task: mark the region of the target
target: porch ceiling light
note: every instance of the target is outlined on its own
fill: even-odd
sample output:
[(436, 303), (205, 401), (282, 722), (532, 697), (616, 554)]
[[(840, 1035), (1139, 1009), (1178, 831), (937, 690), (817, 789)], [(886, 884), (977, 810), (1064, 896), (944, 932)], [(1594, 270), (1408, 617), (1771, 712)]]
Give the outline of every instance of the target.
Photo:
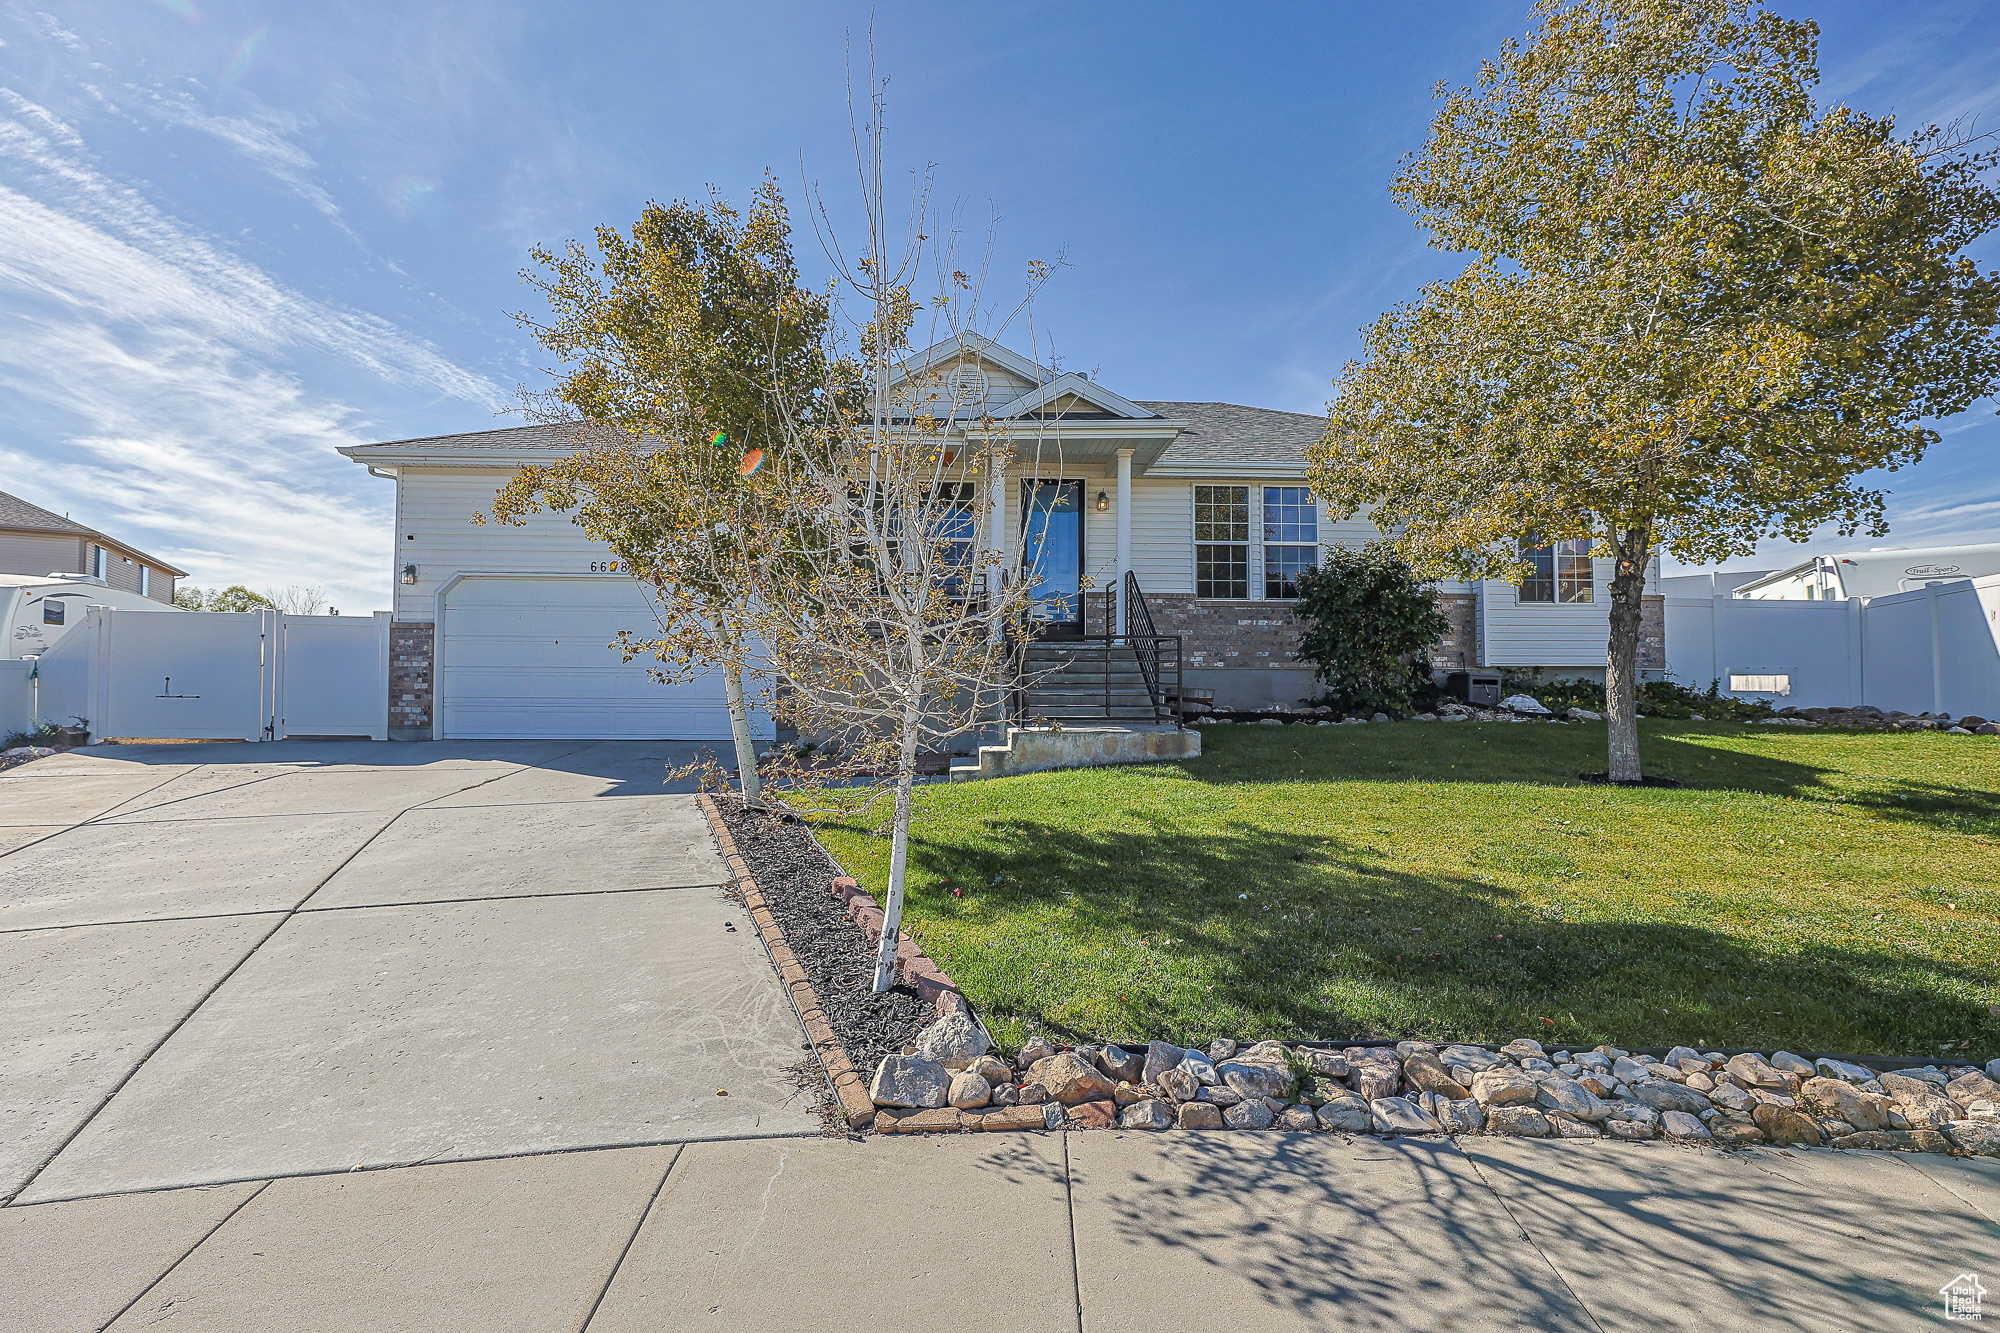
[(407, 564), (402, 567), (401, 574), (401, 583), (408, 585), (415, 585), (418, 581), (418, 567), (414, 564)]
[(1110, 507), (1109, 497), (1107, 492), (1101, 490), (1096, 498), (1095, 507), (1096, 512), (1102, 513), (1108, 511)]

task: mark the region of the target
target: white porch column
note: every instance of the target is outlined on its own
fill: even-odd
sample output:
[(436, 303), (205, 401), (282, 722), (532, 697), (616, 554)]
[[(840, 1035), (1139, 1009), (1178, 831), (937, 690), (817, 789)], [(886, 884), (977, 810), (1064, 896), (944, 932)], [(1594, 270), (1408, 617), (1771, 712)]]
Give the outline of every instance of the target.
[[(989, 442), (988, 513), (987, 543), (989, 552), (986, 579), (990, 605), (997, 605), (1001, 597), (1008, 563), (1006, 482), (1008, 452), (1004, 445)], [(998, 621), (994, 625), (994, 634), (998, 634)]]
[(1132, 567), (1131, 538), (1132, 534), (1131, 492), (1133, 448), (1119, 448), (1117, 452), (1116, 484), (1117, 488), (1115, 521), (1116, 535), (1117, 624), (1116, 631), (1120, 636), (1126, 633), (1127, 608), (1126, 604), (1125, 577)]

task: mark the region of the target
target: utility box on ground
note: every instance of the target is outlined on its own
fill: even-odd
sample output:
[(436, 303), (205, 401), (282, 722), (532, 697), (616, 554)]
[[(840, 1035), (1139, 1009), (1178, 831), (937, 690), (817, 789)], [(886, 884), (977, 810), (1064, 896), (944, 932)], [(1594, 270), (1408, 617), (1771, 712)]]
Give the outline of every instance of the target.
[(1480, 707), (1496, 707), (1501, 698), (1501, 676), (1497, 673), (1455, 671), (1446, 675), (1445, 692), (1471, 706)]

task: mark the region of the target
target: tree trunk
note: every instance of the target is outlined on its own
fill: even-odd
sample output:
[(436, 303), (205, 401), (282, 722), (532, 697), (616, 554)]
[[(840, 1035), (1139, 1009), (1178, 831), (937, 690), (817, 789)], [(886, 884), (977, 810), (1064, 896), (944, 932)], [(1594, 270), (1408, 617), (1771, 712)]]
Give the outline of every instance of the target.
[(1614, 572), (1610, 587), (1609, 634), (1605, 688), (1608, 717), (1608, 780), (1615, 783), (1639, 781), (1642, 777), (1637, 728), (1637, 654), (1650, 540), (1649, 527), (1630, 528), (1617, 539), (1613, 548)]
[(882, 932), (879, 942), (873, 989), (877, 994), (888, 990), (894, 983), (906, 878), (916, 752), (918, 737), (916, 727), (905, 725), (903, 732), (895, 791), (891, 858)]
[(750, 731), (746, 700), (739, 667), (727, 664), (723, 669), (726, 687), (727, 702), (738, 769), (741, 795), (746, 808), (762, 809), (761, 780), (757, 770), (757, 757)]

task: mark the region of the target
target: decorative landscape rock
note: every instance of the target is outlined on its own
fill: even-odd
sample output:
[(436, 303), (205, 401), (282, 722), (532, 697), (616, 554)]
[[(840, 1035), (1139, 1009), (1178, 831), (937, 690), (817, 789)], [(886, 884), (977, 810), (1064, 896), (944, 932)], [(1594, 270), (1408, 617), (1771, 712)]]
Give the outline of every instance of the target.
[(1323, 1129), (1348, 1132), (1366, 1132), (1372, 1128), (1372, 1115), (1367, 1105), (1355, 1093), (1344, 1091), (1339, 1098), (1331, 1099), (1317, 1110), (1316, 1119)]
[(1240, 1061), (1228, 1061), (1214, 1068), (1222, 1081), (1243, 1098), (1284, 1097), (1289, 1095), (1292, 1085), (1292, 1077), (1288, 1069), (1263, 1063), (1247, 1063)]
[(1961, 1120), (1952, 1122), (1944, 1127), (1944, 1132), (1951, 1142), (1963, 1151), (1977, 1155), (2000, 1158), (2000, 1123), (1977, 1120)]
[(1404, 1060), (1403, 1077), (1414, 1087), (1423, 1091), (1436, 1093), (1454, 1099), (1462, 1099), (1470, 1095), (1468, 1089), (1452, 1076), (1436, 1055), (1415, 1052)]
[(1872, 1081), (1875, 1077), (1872, 1071), (1858, 1065), (1822, 1057), (1815, 1062), (1817, 1070), (1826, 1076), (1856, 1084)]
[(1813, 1063), (1798, 1055), (1785, 1051), (1774, 1052), (1769, 1062), (1778, 1071), (1798, 1074), (1803, 1078), (1815, 1077), (1816, 1071)]
[(1725, 1079), (1718, 1083), (1712, 1083), (1711, 1089), (1704, 1094), (1716, 1105), (1732, 1110), (1747, 1111), (1757, 1103), (1757, 1099), (1750, 1093), (1735, 1083)]
[(1711, 1104), (1702, 1094), (1674, 1083), (1654, 1079), (1630, 1085), (1632, 1098), (1663, 1112), (1677, 1112), (1694, 1115), (1710, 1108)]
[(1491, 1112), (1493, 1108), (1533, 1103), (1539, 1095), (1539, 1088), (1536, 1082), (1517, 1070), (1496, 1068), (1482, 1071), (1475, 1076), (1470, 1091), (1472, 1097)]
[(1489, 1132), (1512, 1137), (1547, 1137), (1553, 1133), (1553, 1125), (1547, 1116), (1533, 1106), (1510, 1104), (1488, 1105), (1486, 1127)]
[(1849, 1123), (1858, 1133), (1887, 1129), (1891, 1103), (1885, 1095), (1865, 1091), (1843, 1079), (1820, 1077), (1805, 1082), (1800, 1093), (1808, 1106), (1828, 1116)]
[(1601, 1121), (1610, 1115), (1610, 1107), (1578, 1082), (1561, 1076), (1541, 1080), (1537, 1094), (1537, 1101), (1545, 1108), (1561, 1112), (1582, 1121)]
[(1036, 1065), (1039, 1070), (1033, 1080), (1047, 1090), (1050, 1100), (1072, 1108), (1089, 1101), (1112, 1099), (1116, 1086), (1101, 1072), (1073, 1053), (1064, 1052)]
[(1108, 1128), (1118, 1121), (1119, 1113), (1114, 1103), (1107, 1100), (1088, 1100), (1068, 1107), (1069, 1122), (1079, 1128), (1088, 1129)]
[(1246, 1099), (1222, 1110), (1223, 1123), (1232, 1129), (1269, 1129), (1275, 1118), (1274, 1113), (1260, 1099)]
[(1198, 1083), (1207, 1086), (1216, 1085), (1220, 1080), (1216, 1068), (1202, 1053), (1190, 1049), (1184, 1055), (1179, 1067), (1194, 1077)]
[(1141, 1078), (1145, 1061), (1145, 1052), (1129, 1052), (1115, 1045), (1107, 1045), (1101, 1053), (1099, 1064), (1105, 1074), (1114, 1080), (1135, 1081)]
[(1696, 1115), (1677, 1110), (1667, 1110), (1662, 1113), (1662, 1128), (1668, 1138), (1681, 1141), (1706, 1141), (1712, 1138), (1711, 1132)]
[(1187, 1101), (1176, 1109), (1176, 1122), (1178, 1127), (1185, 1130), (1197, 1130), (1220, 1129), (1225, 1128), (1221, 1109), (1211, 1104), (1197, 1101)]
[(1177, 1067), (1185, 1056), (1185, 1052), (1182, 1048), (1163, 1042), (1155, 1041), (1149, 1043), (1144, 1059), (1140, 1082), (1148, 1084), (1155, 1084), (1162, 1074)]
[(1318, 1048), (1304, 1048), (1297, 1052), (1314, 1074), (1331, 1078), (1345, 1078), (1351, 1073), (1349, 1063), (1343, 1054)]
[(1058, 1048), (1044, 1037), (1036, 1036), (1023, 1045), (1016, 1059), (1017, 1067), (1025, 1070), (1036, 1061), (1056, 1055)]
[(947, 1098), (949, 1105), (959, 1109), (975, 1109), (986, 1106), (991, 1099), (992, 1089), (987, 1079), (981, 1075), (967, 1070), (963, 1070), (951, 1076)]
[(1243, 1095), (1226, 1084), (1219, 1084), (1212, 1087), (1201, 1087), (1197, 1094), (1197, 1099), (1222, 1107), (1236, 1104), (1244, 1099)]
[(1789, 1085), (1783, 1073), (1758, 1055), (1746, 1053), (1730, 1057), (1723, 1069), (1747, 1087), (1759, 1087), (1786, 1089)]
[(1310, 1132), (1316, 1130), (1318, 1126), (1314, 1112), (1311, 1108), (1303, 1106), (1291, 1106), (1277, 1114), (1276, 1127), (1282, 1130), (1293, 1132)]
[(1218, 1063), (1234, 1056), (1238, 1045), (1233, 1039), (1225, 1038), (1216, 1038), (1207, 1049), (1207, 1053), (1212, 1063)]
[(1366, 1102), (1398, 1094), (1401, 1081), (1398, 1070), (1393, 1066), (1386, 1066), (1379, 1062), (1370, 1061), (1355, 1067), (1350, 1077), (1355, 1091)]
[(1183, 1069), (1176, 1067), (1163, 1072), (1153, 1084), (1175, 1102), (1193, 1102), (1200, 1090), (1200, 1086), (1194, 1076)]
[(1443, 1127), (1433, 1115), (1405, 1097), (1391, 1096), (1369, 1102), (1369, 1109), (1373, 1126), (1377, 1132), (1396, 1134), (1434, 1134), (1443, 1132)]
[(2000, 1082), (1974, 1070), (1947, 1082), (1946, 1095), (1961, 1106), (1968, 1106), (1977, 1101), (2000, 1103)]
[(947, 1070), (961, 1070), (990, 1049), (992, 1044), (987, 1034), (967, 1013), (953, 1013), (939, 1019), (919, 1033), (915, 1040), (916, 1054), (942, 1064)]
[(1165, 1130), (1173, 1127), (1175, 1123), (1174, 1111), (1163, 1101), (1149, 1098), (1125, 1107), (1119, 1118), (1120, 1128), (1144, 1130)]
[(897, 1108), (936, 1109), (945, 1107), (950, 1083), (950, 1074), (941, 1063), (924, 1057), (893, 1054), (884, 1057), (871, 1080), (870, 1097), (876, 1106)]
[(1820, 1129), (1809, 1117), (1798, 1111), (1767, 1103), (1760, 1103), (1752, 1113), (1755, 1125), (1771, 1143), (1780, 1147), (1795, 1146), (1818, 1146), (1822, 1140)]

